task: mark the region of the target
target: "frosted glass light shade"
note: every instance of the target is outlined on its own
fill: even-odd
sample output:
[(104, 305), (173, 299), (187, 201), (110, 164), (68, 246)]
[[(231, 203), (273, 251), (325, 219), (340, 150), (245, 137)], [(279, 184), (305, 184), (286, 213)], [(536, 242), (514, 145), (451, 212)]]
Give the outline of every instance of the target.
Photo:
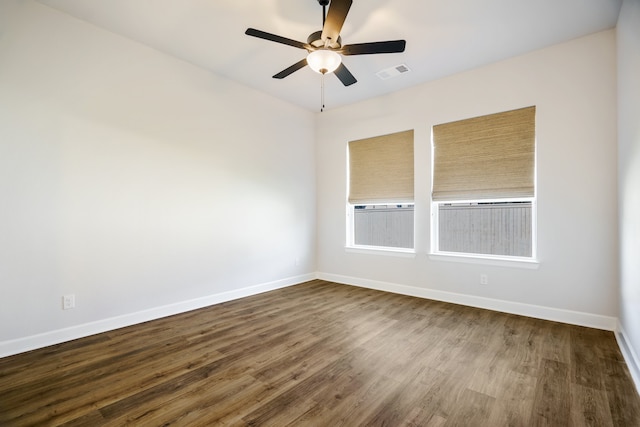
[(307, 62), (311, 69), (321, 74), (330, 73), (337, 69), (341, 62), (341, 56), (336, 52), (324, 49), (320, 49), (312, 52), (307, 56)]

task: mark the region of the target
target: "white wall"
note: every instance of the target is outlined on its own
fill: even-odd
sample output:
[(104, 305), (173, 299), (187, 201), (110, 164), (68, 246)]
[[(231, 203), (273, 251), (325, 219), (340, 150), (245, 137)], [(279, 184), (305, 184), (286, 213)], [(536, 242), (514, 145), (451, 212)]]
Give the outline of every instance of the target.
[[(609, 30), (429, 83), (398, 93), (320, 114), (317, 125), (318, 211), (318, 269), (324, 277), (348, 282), (506, 309), (613, 329), (618, 311), (618, 261), (616, 171), (616, 51), (615, 30)], [(428, 257), (430, 234), (429, 194), (431, 185), (430, 128), (436, 124), (523, 107), (537, 105), (538, 237), (539, 268), (533, 269), (433, 260)], [(415, 128), (416, 257), (408, 258), (345, 251), (346, 147), (348, 141)], [(489, 286), (478, 285), (480, 273), (489, 274)]]
[[(258, 285), (291, 283), (315, 271), (315, 199), (314, 114), (215, 76), (193, 66), (30, 1), (5, 0), (0, 5), (0, 344), (169, 305)], [(62, 311), (61, 296), (74, 292), (78, 308)]]
[(620, 227), (620, 256), (621, 260), (620, 289), (620, 320), (626, 343), (631, 353), (636, 355), (627, 358), (635, 376), (636, 382), (640, 390), (640, 311), (640, 79), (640, 0), (625, 0), (621, 10), (617, 28), (618, 58), (618, 101), (619, 179)]

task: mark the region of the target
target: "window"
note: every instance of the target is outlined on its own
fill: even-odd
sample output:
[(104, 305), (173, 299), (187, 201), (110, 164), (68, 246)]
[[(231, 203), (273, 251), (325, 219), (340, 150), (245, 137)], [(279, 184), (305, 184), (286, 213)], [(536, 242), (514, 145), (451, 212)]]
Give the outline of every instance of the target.
[(413, 130), (349, 142), (348, 147), (349, 164), (348, 217), (348, 227), (347, 246), (401, 249), (414, 249), (414, 175)]
[(473, 255), (486, 257), (535, 258), (535, 106), (433, 126), (432, 253)]

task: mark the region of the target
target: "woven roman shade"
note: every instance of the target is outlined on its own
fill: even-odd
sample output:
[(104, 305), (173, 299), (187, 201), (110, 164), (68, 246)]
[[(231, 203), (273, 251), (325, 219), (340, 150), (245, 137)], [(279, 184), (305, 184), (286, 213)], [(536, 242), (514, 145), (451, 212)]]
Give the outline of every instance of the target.
[(407, 131), (349, 142), (349, 171), (350, 175), (349, 190), (349, 202), (353, 204), (368, 204), (389, 202), (398, 203), (413, 203), (414, 197), (414, 156), (413, 152), (414, 130)]
[(433, 126), (434, 162), (432, 200), (438, 201), (528, 197), (534, 197), (535, 173), (535, 106), (453, 122)]

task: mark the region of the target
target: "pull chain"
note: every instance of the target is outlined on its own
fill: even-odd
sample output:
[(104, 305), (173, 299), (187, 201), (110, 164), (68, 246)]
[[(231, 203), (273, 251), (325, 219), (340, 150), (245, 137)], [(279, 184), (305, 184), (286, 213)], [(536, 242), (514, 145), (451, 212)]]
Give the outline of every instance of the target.
[(325, 73), (322, 73), (321, 76), (321, 110), (319, 111), (323, 112), (325, 107), (325, 90), (324, 83)]
[(323, 8), (323, 29), (325, 24), (326, 18), (326, 5), (323, 4), (322, 6)]

